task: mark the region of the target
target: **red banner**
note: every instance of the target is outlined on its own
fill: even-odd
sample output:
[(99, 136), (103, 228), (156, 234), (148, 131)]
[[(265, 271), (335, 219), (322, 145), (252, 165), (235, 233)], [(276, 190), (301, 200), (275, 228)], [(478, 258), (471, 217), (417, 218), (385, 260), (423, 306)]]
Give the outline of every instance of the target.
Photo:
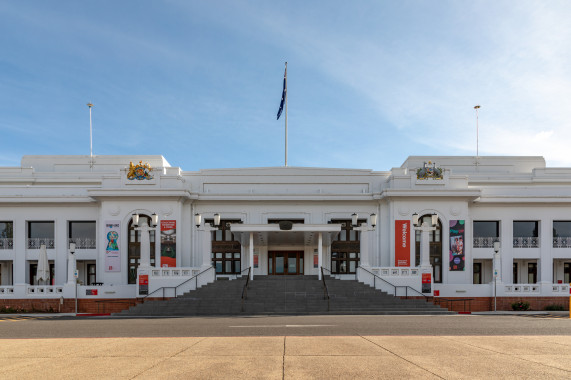
[(410, 221), (406, 220), (395, 220), (395, 267), (410, 267)]

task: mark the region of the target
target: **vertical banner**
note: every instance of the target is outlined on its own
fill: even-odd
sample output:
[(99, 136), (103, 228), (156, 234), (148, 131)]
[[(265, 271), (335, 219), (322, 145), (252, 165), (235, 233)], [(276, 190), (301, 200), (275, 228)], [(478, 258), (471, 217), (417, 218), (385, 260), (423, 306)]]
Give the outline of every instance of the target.
[(464, 237), (465, 237), (465, 220), (450, 220), (450, 243), (449, 266), (449, 271), (464, 271), (465, 267)]
[(410, 267), (410, 220), (395, 220), (395, 267)]
[(255, 251), (254, 252), (253, 262), (254, 268), (259, 268), (259, 252)]
[(176, 220), (161, 220), (160, 225), (161, 247), (161, 267), (176, 267)]
[(120, 243), (120, 221), (105, 221), (105, 230), (107, 242), (106, 246), (105, 257), (105, 272), (121, 272), (121, 266)]

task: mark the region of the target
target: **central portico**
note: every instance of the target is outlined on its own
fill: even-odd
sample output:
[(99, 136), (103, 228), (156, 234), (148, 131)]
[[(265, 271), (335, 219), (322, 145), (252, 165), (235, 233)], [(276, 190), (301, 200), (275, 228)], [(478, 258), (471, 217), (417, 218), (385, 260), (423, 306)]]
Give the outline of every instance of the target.
[[(302, 266), (301, 270), (299, 265), (305, 263), (309, 257), (307, 257), (308, 249), (316, 250), (318, 260), (317, 267), (317, 274), (321, 279), (321, 270), (323, 261), (324, 247), (330, 246), (342, 229), (340, 224), (310, 224), (292, 223), (287, 221), (282, 223), (268, 224), (230, 224), (230, 230), (245, 249), (247, 253), (248, 266), (254, 269), (254, 255), (257, 248), (264, 248), (267, 265), (267, 274), (306, 274)], [(254, 278), (254, 271), (250, 271), (250, 279)], [(295, 262), (295, 271), (290, 261)]]

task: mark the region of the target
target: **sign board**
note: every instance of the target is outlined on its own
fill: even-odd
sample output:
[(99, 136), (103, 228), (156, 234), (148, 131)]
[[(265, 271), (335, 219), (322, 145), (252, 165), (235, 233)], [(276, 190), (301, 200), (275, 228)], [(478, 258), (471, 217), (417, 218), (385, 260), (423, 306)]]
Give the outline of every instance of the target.
[(120, 272), (121, 270), (120, 233), (121, 229), (120, 230), (121, 225), (120, 221), (105, 221), (105, 236), (107, 241), (106, 245), (105, 254), (105, 272)]
[(149, 286), (148, 274), (140, 274), (139, 277), (139, 294), (142, 295), (147, 295), (148, 293), (148, 284)]
[(432, 274), (428, 272), (429, 273), (422, 273), (422, 289), (421, 287), (422, 293), (431, 293), (431, 276)]
[(73, 275), (76, 280), (79, 276), (78, 273), (78, 270), (74, 270), (74, 275)]
[(176, 220), (161, 220), (160, 225), (161, 253), (161, 267), (176, 267)]

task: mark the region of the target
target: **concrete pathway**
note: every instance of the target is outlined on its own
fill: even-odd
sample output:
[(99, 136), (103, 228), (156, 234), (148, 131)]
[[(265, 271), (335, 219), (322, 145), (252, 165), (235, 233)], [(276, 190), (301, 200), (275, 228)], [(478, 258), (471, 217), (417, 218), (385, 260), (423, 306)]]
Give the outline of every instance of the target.
[(219, 337), (147, 338), (86, 338), (0, 339), (0, 379), (158, 379), (365, 379), (439, 379), (567, 379), (571, 378), (571, 336), (546, 336), (316, 336)]

